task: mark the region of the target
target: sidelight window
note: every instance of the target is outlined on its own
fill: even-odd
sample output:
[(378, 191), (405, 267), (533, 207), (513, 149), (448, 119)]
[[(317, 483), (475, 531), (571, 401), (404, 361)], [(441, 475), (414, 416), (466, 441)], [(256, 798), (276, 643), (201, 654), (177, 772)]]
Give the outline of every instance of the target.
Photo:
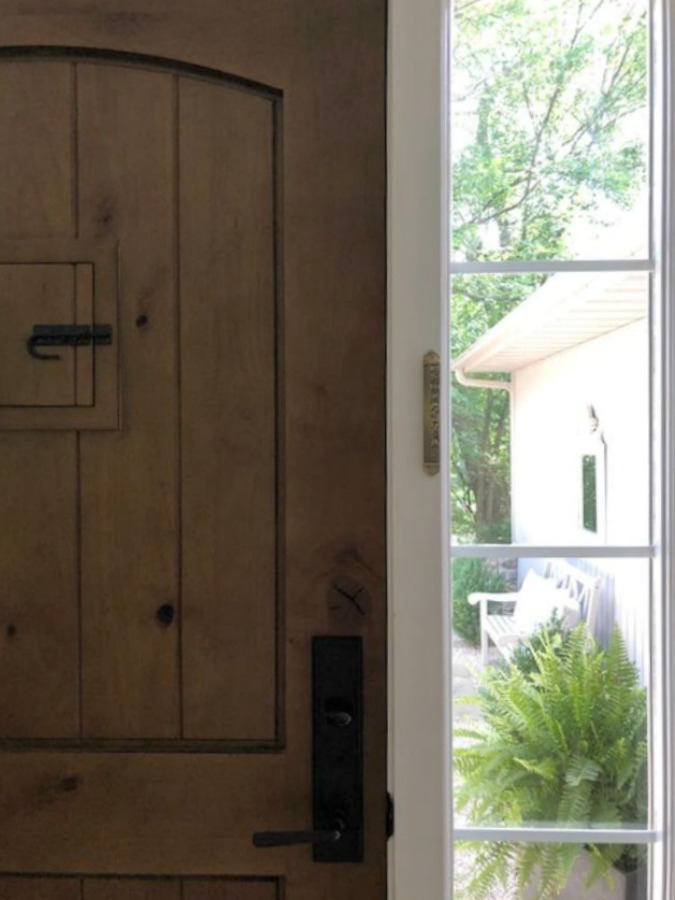
[(672, 200), (664, 163), (672, 149), (672, 123), (665, 116), (667, 3), (629, 0), (455, 0), (453, 12), (450, 130), (452, 169), (450, 297), (452, 404), (450, 488), (453, 640), (453, 778), (454, 894), (457, 900), (627, 896), (661, 900), (670, 885), (668, 777), (673, 761), (665, 737), (670, 721), (666, 682), (671, 611), (671, 393), (673, 298), (670, 288)]

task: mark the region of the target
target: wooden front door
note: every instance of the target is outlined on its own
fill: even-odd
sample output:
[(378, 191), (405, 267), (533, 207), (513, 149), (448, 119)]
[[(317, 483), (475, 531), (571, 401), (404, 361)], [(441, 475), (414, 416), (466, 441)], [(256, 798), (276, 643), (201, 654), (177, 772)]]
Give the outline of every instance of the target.
[[(1, 900), (367, 900), (385, 897), (385, 707), (384, 312), (384, 0), (81, 0), (8, 0), (0, 13), (0, 894)], [(253, 832), (313, 827), (312, 641), (316, 637), (344, 636), (363, 655), (363, 861), (315, 862), (309, 846), (254, 847)], [(54, 325), (69, 327), (71, 338), (49, 344)]]

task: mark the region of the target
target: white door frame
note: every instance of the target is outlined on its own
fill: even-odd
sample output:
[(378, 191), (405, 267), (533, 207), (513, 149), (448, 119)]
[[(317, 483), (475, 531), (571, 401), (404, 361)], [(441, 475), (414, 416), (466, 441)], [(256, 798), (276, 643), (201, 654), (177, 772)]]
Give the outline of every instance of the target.
[[(389, 897), (398, 900), (442, 900), (451, 896), (449, 780), (450, 764), (448, 649), (448, 593), (444, 580), (443, 552), (445, 521), (442, 498), (448, 495), (446, 467), (437, 477), (425, 474), (422, 464), (422, 359), (432, 349), (445, 355), (447, 276), (447, 234), (448, 212), (445, 74), (447, 65), (449, 16), (446, 0), (389, 0), (388, 193), (389, 324), (388, 345), (388, 475), (390, 736), (389, 781), (395, 804), (395, 833), (390, 845)], [(443, 373), (443, 410), (447, 410), (448, 372)]]
[[(445, 412), (442, 461), (448, 458), (449, 380), (447, 345), (449, 337), (448, 306), (449, 139), (447, 129), (450, 0), (389, 0), (388, 192), (389, 322), (388, 347), (388, 487), (390, 691), (389, 782), (395, 804), (396, 831), (390, 845), (389, 897), (398, 900), (449, 900), (452, 896), (450, 680), (450, 640), (449, 589), (446, 571), (448, 473), (443, 463), (440, 477), (425, 475), (422, 464), (422, 358), (430, 350), (439, 351), (444, 362), (442, 408)], [(654, 649), (657, 664), (664, 667), (664, 690), (655, 690), (655, 766), (663, 767), (662, 794), (654, 798), (657, 827), (672, 835), (675, 825), (672, 748), (675, 742), (675, 538), (675, 355), (669, 352), (664, 360), (663, 395), (658, 394), (657, 440), (664, 446), (665, 470), (655, 483), (656, 518), (662, 521), (662, 553), (657, 577), (670, 601), (663, 608)], [(664, 183), (657, 183), (654, 197), (659, 269), (667, 299), (661, 327), (667, 348), (675, 347), (675, 154), (675, 121), (672, 117), (655, 132), (656, 156), (664, 154)], [(663, 35), (663, 54), (657, 54), (657, 67), (663, 72), (666, 109), (671, 109), (675, 90), (675, 5), (672, 0), (654, 0), (655, 17)], [(671, 896), (675, 883), (675, 845), (662, 841), (654, 846), (655, 895)]]

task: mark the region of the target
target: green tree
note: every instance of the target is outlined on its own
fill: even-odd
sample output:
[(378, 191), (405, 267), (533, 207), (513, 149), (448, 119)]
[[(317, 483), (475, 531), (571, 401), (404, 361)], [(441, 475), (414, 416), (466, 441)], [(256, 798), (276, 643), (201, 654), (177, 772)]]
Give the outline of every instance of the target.
[[(620, 210), (630, 208), (646, 180), (647, 15), (644, 2), (633, 0), (459, 0), (456, 8), (452, 76), (454, 99), (453, 132), (453, 257), (466, 260), (548, 259), (569, 257), (579, 226), (609, 224)], [(453, 384), (452, 496), (455, 533), (481, 541), (510, 539), (509, 446), (509, 413), (507, 392), (461, 388)], [(452, 303), (452, 351), (456, 357), (545, 281), (545, 275), (522, 276), (459, 276), (454, 279)]]

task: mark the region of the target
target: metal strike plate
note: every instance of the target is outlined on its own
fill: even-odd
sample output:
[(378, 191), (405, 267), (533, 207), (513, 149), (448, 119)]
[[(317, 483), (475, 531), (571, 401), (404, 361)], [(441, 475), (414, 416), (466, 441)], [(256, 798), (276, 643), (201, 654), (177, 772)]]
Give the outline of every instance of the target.
[(363, 680), (362, 639), (358, 637), (318, 637), (313, 639), (313, 828), (318, 831), (334, 829), (336, 821), (340, 822), (340, 839), (334, 842), (315, 843), (313, 847), (313, 857), (316, 862), (363, 862)]

